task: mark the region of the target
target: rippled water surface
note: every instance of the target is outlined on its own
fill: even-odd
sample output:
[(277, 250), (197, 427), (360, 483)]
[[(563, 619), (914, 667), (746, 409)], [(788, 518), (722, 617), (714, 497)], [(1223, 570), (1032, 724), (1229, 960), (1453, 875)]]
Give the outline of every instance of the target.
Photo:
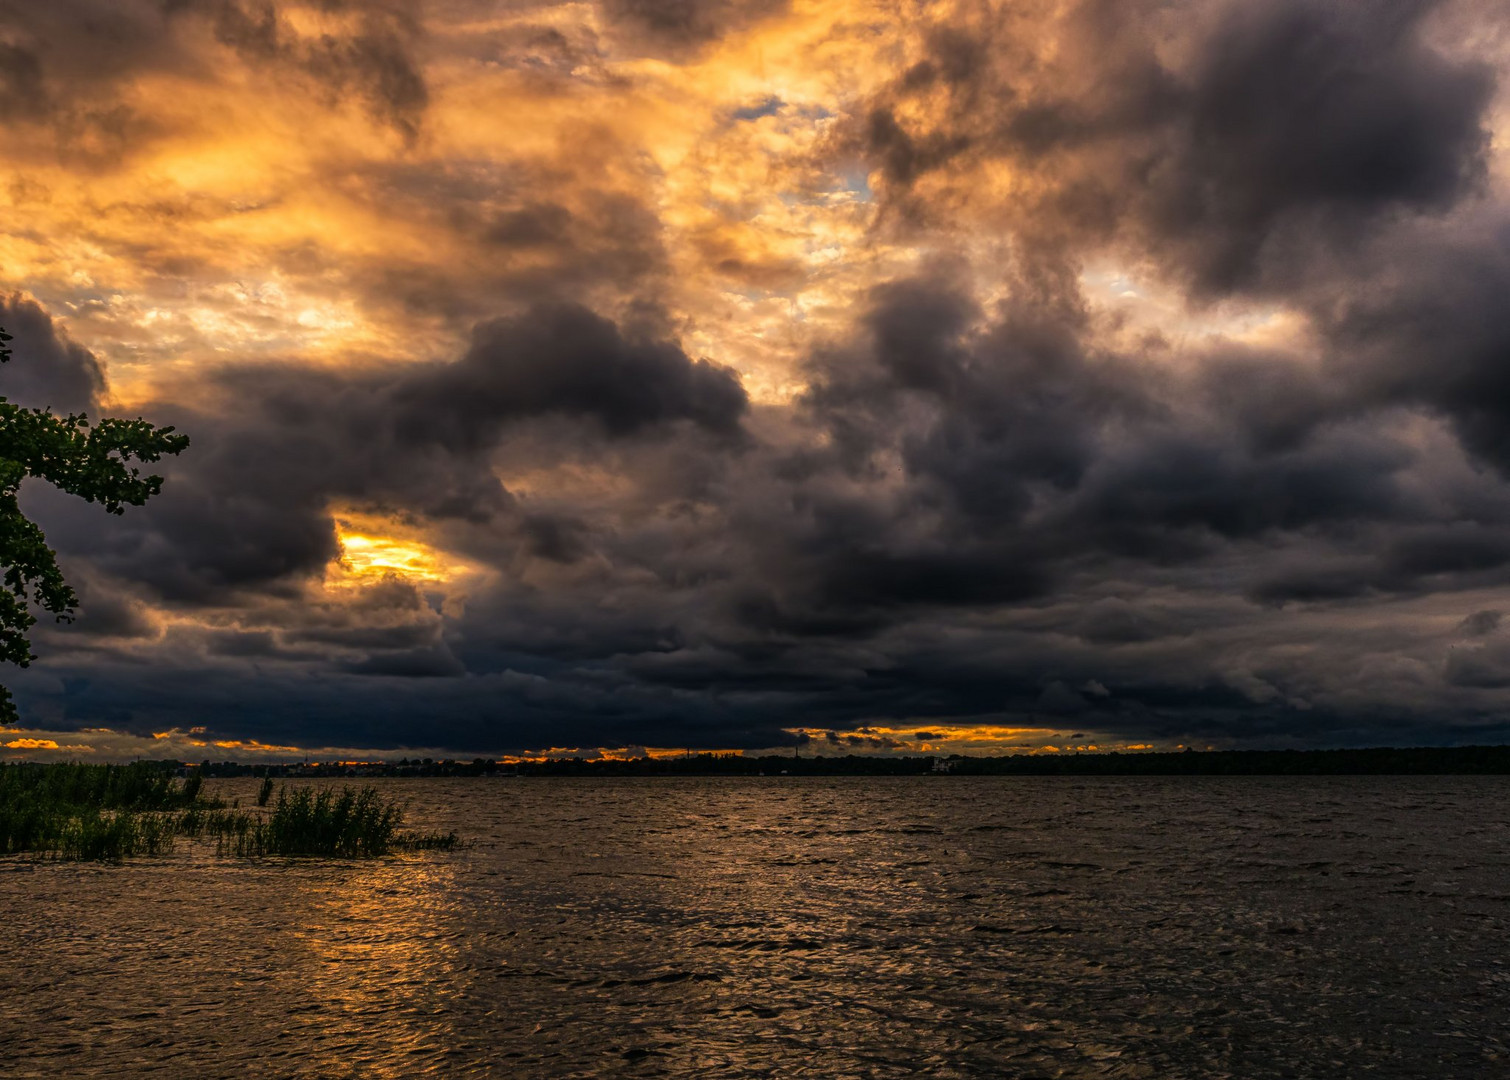
[[(1510, 781), (1503, 778), (941, 778), (593, 780), (488, 779), (378, 781), (424, 827), (455, 828), (474, 842), (466, 850), (369, 862), (225, 860), (199, 850), (117, 866), (0, 861), (0, 895), (8, 947), (0, 964), (0, 1076), (344, 1076), (1282, 1077), (1510, 1077)], [(255, 782), (224, 782), (222, 792), (249, 797)]]

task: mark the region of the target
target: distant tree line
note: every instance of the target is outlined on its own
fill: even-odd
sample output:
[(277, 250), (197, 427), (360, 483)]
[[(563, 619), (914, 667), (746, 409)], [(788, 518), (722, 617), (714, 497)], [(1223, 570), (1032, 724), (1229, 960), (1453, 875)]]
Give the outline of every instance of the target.
[(608, 777), (661, 776), (1021, 775), (1026, 776), (1079, 775), (1206, 776), (1229, 775), (1367, 775), (1510, 774), (1510, 746), (1256, 751), (1061, 753), (993, 756), (755, 756), (730, 753), (699, 753), (672, 757), (612, 759), (575, 757), (513, 763), (476, 757), (470, 760), (402, 759), (398, 761), (270, 764), (160, 762), (161, 767), (213, 777), (247, 776), (306, 777), (453, 777), (499, 775)]

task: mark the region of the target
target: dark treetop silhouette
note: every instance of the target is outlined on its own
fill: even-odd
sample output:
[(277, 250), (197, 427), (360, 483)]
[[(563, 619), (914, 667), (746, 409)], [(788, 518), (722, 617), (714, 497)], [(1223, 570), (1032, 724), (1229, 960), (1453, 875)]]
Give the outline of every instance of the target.
[[(172, 426), (156, 427), (142, 419), (103, 418), (91, 426), (85, 413), (56, 416), (50, 410), (22, 408), (0, 396), (0, 564), (4, 569), (4, 589), (0, 589), (0, 659), (25, 667), (33, 658), (27, 633), (36, 620), (27, 608), (30, 601), (64, 621), (70, 620), (78, 598), (65, 581), (41, 530), (20, 511), (17, 496), (21, 481), (33, 475), (88, 501), (102, 503), (107, 513), (122, 514), (126, 505), (141, 505), (161, 490), (161, 476), (142, 476), (131, 461), (155, 462), (165, 455), (177, 455), (190, 444), (187, 436), (174, 433)], [(0, 723), (17, 718), (10, 692), (0, 685)], [(10, 360), (9, 335), (0, 328), (0, 364)]]

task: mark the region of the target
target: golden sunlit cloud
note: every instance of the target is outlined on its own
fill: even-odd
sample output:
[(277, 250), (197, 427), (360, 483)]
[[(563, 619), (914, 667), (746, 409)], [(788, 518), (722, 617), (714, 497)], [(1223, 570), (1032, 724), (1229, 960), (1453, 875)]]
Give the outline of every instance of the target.
[(402, 539), (369, 531), (357, 531), (350, 522), (338, 521), (338, 532), (341, 554), (336, 565), (336, 583), (380, 581), (389, 578), (425, 583), (446, 583), (477, 570), (473, 567), (416, 539)]
[(1075, 742), (1059, 745), (1046, 741), (1052, 739), (1059, 743), (1066, 738), (1064, 728), (1024, 727), (990, 724), (965, 725), (949, 723), (909, 726), (877, 724), (845, 729), (802, 727), (785, 729), (789, 734), (806, 738), (808, 750), (815, 753), (970, 754), (1088, 752), (1151, 750), (1154, 744), (1122, 742), (1108, 738), (1088, 739), (1086, 733), (1075, 732)]
[(279, 745), (264, 743), (254, 739), (248, 740), (229, 739), (225, 740), (215, 740), (210, 744), (219, 749), (229, 749), (245, 751), (258, 755), (279, 754), (297, 754), (301, 752), (299, 747), (286, 745)]

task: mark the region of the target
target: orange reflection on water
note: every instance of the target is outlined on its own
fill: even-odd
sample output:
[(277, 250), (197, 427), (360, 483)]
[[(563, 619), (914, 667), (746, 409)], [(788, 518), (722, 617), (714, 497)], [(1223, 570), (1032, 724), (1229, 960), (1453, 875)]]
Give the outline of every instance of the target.
[(465, 1041), (466, 1033), (456, 1029), (456, 997), (466, 992), (469, 976), (457, 955), (458, 933), (449, 914), (456, 901), (456, 860), (405, 854), (362, 863), (290, 865), (279, 872), (297, 877), (308, 902), (299, 924), (289, 928), (307, 1007), (292, 1012), (291, 1019), (320, 1045), (327, 1075), (401, 1077), (427, 1071)]

